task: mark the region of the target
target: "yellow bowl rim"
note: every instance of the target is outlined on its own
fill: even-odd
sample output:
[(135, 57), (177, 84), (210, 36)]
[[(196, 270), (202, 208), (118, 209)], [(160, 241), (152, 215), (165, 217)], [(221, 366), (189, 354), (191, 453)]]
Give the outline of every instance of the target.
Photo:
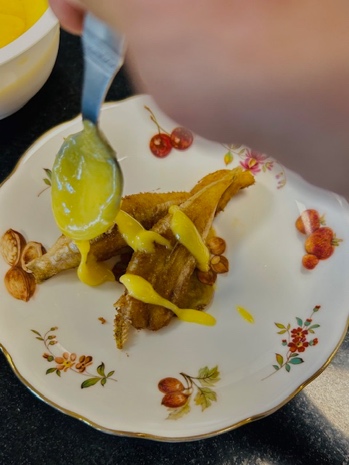
[(58, 20), (49, 7), (32, 27), (31, 27), (19, 37), (4, 47), (0, 48), (0, 66), (15, 58), (29, 49), (38, 42), (51, 31), (54, 27), (58, 26)]

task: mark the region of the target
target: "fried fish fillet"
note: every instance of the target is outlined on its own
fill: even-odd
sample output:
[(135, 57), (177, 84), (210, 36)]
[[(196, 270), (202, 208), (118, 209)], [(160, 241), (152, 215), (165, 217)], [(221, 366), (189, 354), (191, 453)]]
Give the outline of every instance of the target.
[[(133, 254), (127, 269), (127, 273), (138, 275), (147, 280), (153, 287), (158, 294), (181, 308), (188, 308), (189, 301), (193, 301), (193, 274), (196, 267), (196, 260), (186, 248), (178, 242), (171, 229), (170, 225), (172, 216), (170, 212), (153, 226), (152, 230), (166, 238), (171, 244), (171, 249), (155, 243), (155, 251), (151, 253), (138, 251)], [(254, 183), (254, 179), (251, 173), (240, 168), (236, 168), (232, 170), (221, 170), (210, 174), (204, 178), (192, 189), (190, 197), (179, 205), (180, 210), (193, 222), (202, 238), (205, 242), (211, 228), (215, 215), (224, 208), (230, 199), (241, 189)], [(131, 324), (135, 329), (143, 329), (158, 330), (167, 325), (174, 315), (172, 311), (160, 306), (144, 303), (130, 296), (126, 289), (124, 293), (115, 304), (116, 312), (114, 327), (114, 334), (117, 346), (120, 350), (126, 341)]]
[[(170, 206), (174, 205), (178, 205), (187, 199), (191, 195), (187, 192), (172, 192), (168, 193), (142, 193), (125, 196), (122, 201), (121, 209), (134, 217), (145, 229), (149, 229), (161, 218), (167, 213)], [(50, 249), (43, 256), (36, 259), (27, 264), (28, 269), (32, 272), (38, 284), (61, 272), (68, 269), (77, 268), (79, 265), (81, 257), (80, 253), (73, 241), (62, 234)], [(127, 245), (115, 224), (110, 230), (91, 241), (91, 249), (90, 253), (99, 261), (106, 260), (118, 254)]]

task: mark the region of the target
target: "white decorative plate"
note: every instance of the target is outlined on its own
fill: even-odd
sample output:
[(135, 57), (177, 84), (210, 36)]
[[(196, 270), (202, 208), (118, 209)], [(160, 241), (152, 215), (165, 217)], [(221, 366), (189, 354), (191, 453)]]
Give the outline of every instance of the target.
[[(27, 387), (48, 404), (105, 432), (168, 441), (184, 441), (212, 436), (270, 414), (287, 402), (326, 367), (343, 339), (347, 328), (349, 305), (349, 207), (343, 198), (312, 186), (271, 159), (242, 147), (220, 145), (195, 136), (192, 146), (184, 151), (173, 149), (166, 158), (157, 158), (150, 152), (149, 141), (158, 131), (148, 107), (163, 130), (170, 132), (177, 125), (165, 116), (148, 96), (138, 96), (119, 103), (106, 104), (102, 111), (101, 128), (117, 151), (125, 177), (125, 194), (147, 191), (189, 190), (200, 178), (212, 171), (241, 165), (255, 174), (256, 184), (240, 193), (215, 220), (215, 231), (226, 239), (230, 271), (218, 279), (215, 297), (208, 310), (218, 320), (215, 327), (206, 327), (174, 321), (166, 328), (156, 333), (144, 331), (134, 333), (123, 351), (116, 350), (113, 338), (114, 303), (122, 291), (122, 285), (109, 283), (95, 289), (81, 284), (73, 270), (54, 277), (39, 286), (30, 302), (19, 301), (9, 295), (1, 278), (0, 285), (0, 339), (1, 347), (15, 372)], [(27, 151), (13, 173), (0, 189), (1, 235), (10, 228), (21, 232), (26, 238), (51, 246), (59, 235), (50, 211), (50, 193), (44, 181), (64, 137), (81, 129), (81, 119), (77, 118), (48, 132)], [(335, 235), (332, 255), (310, 271), (302, 266), (306, 236), (295, 228), (296, 217), (305, 209), (315, 209)], [(164, 393), (159, 390), (158, 383), (165, 378), (178, 379), (167, 382), (177, 391), (163, 404)], [(1, 257), (0, 274), (3, 278), (9, 267)], [(243, 318), (242, 307), (254, 321)]]

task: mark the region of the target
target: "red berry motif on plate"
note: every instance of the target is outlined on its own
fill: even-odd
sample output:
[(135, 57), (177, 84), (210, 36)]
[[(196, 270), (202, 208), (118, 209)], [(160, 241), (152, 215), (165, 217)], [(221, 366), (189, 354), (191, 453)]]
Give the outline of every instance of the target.
[(296, 221), (296, 227), (301, 233), (306, 234), (310, 234), (321, 226), (321, 224), (324, 224), (324, 219), (320, 217), (319, 213), (313, 209), (308, 209), (303, 211)]
[(156, 157), (161, 158), (165, 157), (169, 154), (172, 149), (171, 139), (169, 135), (163, 133), (159, 133), (155, 135), (151, 138), (149, 146), (151, 151)]
[(311, 270), (317, 266), (320, 260), (328, 259), (333, 253), (336, 247), (342, 240), (337, 238), (333, 230), (329, 227), (325, 226), (324, 216), (320, 216), (317, 210), (313, 209), (307, 209), (296, 219), (295, 226), (299, 232), (307, 236), (305, 240), (304, 246), (306, 254), (303, 256), (302, 261), (304, 268)]
[(150, 141), (149, 146), (152, 153), (157, 157), (162, 158), (166, 157), (170, 153), (172, 149), (183, 151), (187, 149), (192, 145), (194, 137), (192, 132), (188, 129), (183, 127), (177, 127), (173, 129), (171, 133), (168, 132), (161, 127), (158, 122), (153, 112), (149, 107), (145, 106), (145, 108), (150, 114), (150, 119), (154, 122), (157, 127), (158, 133), (153, 136)]
[(176, 392), (170, 392), (164, 395), (163, 399), (161, 403), (166, 407), (171, 408), (177, 408), (181, 407), (185, 405), (189, 396), (189, 395), (179, 391), (174, 391)]
[(308, 254), (312, 254), (316, 256), (320, 260), (327, 259), (333, 254), (334, 250), (334, 234), (332, 229), (327, 227), (321, 227), (313, 232), (309, 235), (305, 242), (305, 249)]
[(305, 254), (302, 259), (302, 263), (303, 265), (306, 269), (311, 270), (315, 268), (319, 262), (319, 258), (312, 254)]
[(171, 136), (171, 142), (173, 147), (178, 150), (185, 150), (191, 146), (193, 142), (193, 135), (191, 131), (183, 127), (177, 127), (172, 131)]
[(185, 373), (179, 373), (183, 378), (185, 384), (179, 379), (172, 377), (167, 377), (160, 380), (158, 384), (158, 390), (164, 394), (161, 404), (169, 410), (168, 419), (175, 420), (190, 412), (191, 407), (190, 404), (192, 397), (196, 405), (200, 405), (202, 411), (211, 406), (212, 402), (217, 400), (216, 392), (212, 388), (220, 379), (220, 374), (217, 365), (211, 369), (204, 367), (200, 369), (197, 376), (192, 376)]
[(158, 387), (161, 392), (165, 394), (169, 393), (178, 392), (183, 392), (185, 388), (182, 382), (176, 378), (170, 377), (168, 377), (163, 379), (158, 383)]

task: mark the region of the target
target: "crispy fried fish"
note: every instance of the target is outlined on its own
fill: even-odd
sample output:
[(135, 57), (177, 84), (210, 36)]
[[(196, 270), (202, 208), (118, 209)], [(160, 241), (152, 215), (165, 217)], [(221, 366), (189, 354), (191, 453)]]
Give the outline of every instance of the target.
[[(122, 210), (134, 217), (145, 229), (149, 229), (161, 218), (167, 213), (170, 206), (179, 204), (186, 200), (191, 195), (187, 192), (171, 192), (169, 193), (142, 193), (125, 196), (122, 201)], [(42, 256), (30, 262), (27, 266), (33, 274), (37, 283), (40, 283), (61, 272), (62, 271), (78, 267), (80, 262), (81, 256), (76, 246), (72, 240), (62, 234), (58, 239), (54, 245)], [(90, 253), (99, 261), (106, 260), (116, 255), (127, 245), (115, 224), (109, 231), (91, 241), (91, 249)]]
[[(127, 273), (138, 275), (147, 280), (153, 287), (158, 294), (181, 308), (188, 308), (189, 300), (193, 301), (193, 273), (196, 267), (196, 260), (186, 248), (178, 242), (171, 229), (170, 225), (172, 216), (170, 212), (153, 226), (152, 230), (166, 238), (172, 244), (172, 250), (156, 243), (154, 252), (148, 253), (138, 251), (133, 254), (127, 269)], [(179, 205), (180, 210), (193, 222), (202, 238), (205, 242), (211, 228), (215, 215), (224, 208), (233, 195), (241, 189), (255, 183), (251, 172), (243, 171), (240, 167), (232, 170), (221, 170), (210, 174), (204, 178), (192, 189), (190, 197)], [(114, 334), (118, 349), (122, 348), (127, 339), (129, 329), (131, 325), (137, 329), (144, 329), (157, 330), (167, 325), (173, 316), (173, 312), (163, 307), (144, 303), (130, 296), (126, 290), (115, 304), (117, 312), (115, 317)]]

